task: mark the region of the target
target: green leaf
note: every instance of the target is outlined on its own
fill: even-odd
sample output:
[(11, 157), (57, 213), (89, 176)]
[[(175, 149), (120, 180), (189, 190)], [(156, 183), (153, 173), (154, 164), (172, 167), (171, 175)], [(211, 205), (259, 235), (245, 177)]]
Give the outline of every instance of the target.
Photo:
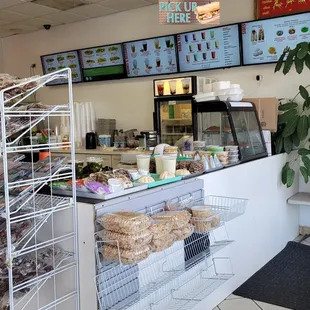
[(310, 150), (305, 148), (301, 148), (298, 150), (298, 154), (302, 156), (305, 156), (310, 155)]
[(284, 140), (282, 136), (280, 135), (279, 134), (276, 140), (275, 150), (277, 154), (280, 154), (282, 150), (283, 146), (283, 140)]
[(293, 147), (293, 143), (291, 137), (287, 137), (285, 138), (284, 139), (284, 148), (286, 153), (289, 154), (291, 153)]
[(292, 66), (295, 52), (294, 50), (290, 50), (290, 51), (286, 60), (285, 63), (283, 70), (283, 74), (286, 75), (290, 70)]
[(275, 71), (275, 73), (279, 71), (280, 71), (283, 64), (284, 58), (285, 57), (287, 53), (285, 52), (283, 52), (278, 61), (276, 65), (274, 73)]
[(296, 108), (298, 105), (298, 104), (294, 102), (290, 102), (288, 103), (279, 105), (279, 110), (281, 111), (285, 111)]
[(307, 89), (301, 85), (300, 84), (299, 89), (300, 93), (303, 99), (305, 99), (305, 100), (309, 98), (309, 94)]
[(300, 169), (300, 171), (304, 179), (305, 183), (308, 183), (309, 180), (308, 171), (305, 167), (301, 166)]
[(303, 110), (308, 109), (310, 108), (310, 97), (308, 98), (304, 101), (303, 107)]
[(279, 115), (279, 120), (286, 122), (288, 122), (291, 118), (296, 116), (297, 114), (297, 110), (295, 109), (291, 109), (289, 110), (284, 113)]
[(310, 71), (310, 54), (308, 54), (305, 58), (305, 64)]
[(304, 60), (298, 59), (300, 58), (295, 58), (294, 63), (295, 61), (295, 68), (297, 73), (300, 74), (302, 73), (304, 66)]
[(287, 171), (289, 168), (289, 162), (287, 162), (282, 169), (281, 178), (282, 182), (284, 185), (287, 184)]
[(300, 141), (297, 135), (297, 132), (294, 132), (291, 137), (294, 145), (297, 147), (299, 146), (300, 142)]
[(302, 141), (307, 137), (309, 129), (308, 117), (304, 115), (302, 115), (299, 119), (297, 127), (297, 132), (298, 138)]
[(282, 135), (284, 138), (289, 136), (293, 134), (296, 129), (299, 120), (299, 116), (297, 115), (293, 117), (292, 117), (286, 125), (283, 131)]
[(310, 170), (310, 161), (309, 157), (305, 156), (302, 156), (302, 160), (304, 164), (304, 165), (309, 172)]
[(289, 188), (293, 185), (295, 177), (295, 171), (293, 169), (289, 168), (288, 167), (287, 174), (287, 188)]
[(297, 54), (298, 59), (302, 59), (305, 58), (306, 55), (308, 55), (308, 44), (307, 42), (303, 42), (302, 41), (301, 46)]

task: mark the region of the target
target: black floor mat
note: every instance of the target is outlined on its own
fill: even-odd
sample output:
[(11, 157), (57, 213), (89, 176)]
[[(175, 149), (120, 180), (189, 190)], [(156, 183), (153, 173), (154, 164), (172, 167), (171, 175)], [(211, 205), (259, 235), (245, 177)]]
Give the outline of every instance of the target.
[(233, 293), (233, 294), (247, 298), (256, 300), (296, 310), (310, 310), (310, 246), (294, 242), (289, 242), (285, 248), (276, 256), (257, 272), (247, 281), (236, 290)]

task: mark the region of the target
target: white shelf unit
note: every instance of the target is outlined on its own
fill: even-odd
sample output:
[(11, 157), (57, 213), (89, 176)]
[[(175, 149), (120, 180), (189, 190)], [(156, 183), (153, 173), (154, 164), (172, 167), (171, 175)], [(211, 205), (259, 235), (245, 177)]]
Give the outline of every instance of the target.
[[(177, 186), (170, 190), (171, 194), (168, 201), (161, 201), (160, 197), (144, 208), (140, 209), (134, 206), (140, 204), (139, 198), (131, 198), (126, 202), (120, 202), (115, 209), (140, 212), (149, 215), (162, 211), (167, 203), (185, 207), (193, 202), (197, 205), (208, 204), (216, 214), (220, 214), (221, 220), (219, 227), (213, 229), (206, 233), (195, 233), (183, 241), (177, 241), (170, 248), (158, 253), (153, 253), (146, 259), (134, 265), (123, 265), (121, 259), (117, 262), (110, 262), (104, 259), (100, 251), (105, 244), (118, 244), (111, 240), (98, 241), (98, 233), (95, 234), (96, 246), (97, 275), (95, 280), (97, 285), (97, 295), (100, 310), (123, 310), (127, 309), (134, 310), (190, 310), (234, 275), (230, 259), (226, 257), (217, 257), (216, 253), (233, 242), (228, 236), (225, 223), (243, 214), (247, 203), (246, 199), (212, 196), (203, 197), (203, 190), (192, 192), (190, 182), (187, 186), (188, 193), (181, 197), (172, 195), (183, 191)], [(96, 214), (110, 213), (111, 207), (106, 210), (99, 210)], [(148, 198), (144, 195), (145, 203), (150, 202), (152, 197)], [(183, 200), (186, 204), (178, 203)]]
[[(78, 257), (76, 193), (74, 186), (71, 197), (64, 198), (55, 196), (52, 190), (48, 190), (50, 183), (62, 180), (70, 180), (75, 184), (73, 103), (71, 69), (64, 69), (54, 73), (39, 77), (30, 78), (0, 91), (1, 135), (0, 185), (1, 193), (0, 197), (2, 222), (0, 226), (3, 236), (0, 243), (0, 305), (5, 309), (16, 310), (79, 309)], [(66, 79), (67, 102), (59, 105), (46, 106), (42, 103), (25, 103), (30, 96), (36, 93), (48, 83), (59, 79)], [(51, 139), (51, 122), (56, 117), (68, 117), (70, 121), (70, 142), (56, 142)], [(43, 123), (47, 133), (47, 143), (35, 145), (30, 138), (30, 145), (20, 145), (21, 138), (32, 134), (33, 128)], [(43, 160), (35, 161), (34, 155), (43, 150), (51, 154), (51, 150), (60, 150), (65, 148), (70, 149), (71, 161), (70, 165), (66, 164), (64, 158), (49, 156)], [(19, 154), (28, 155), (29, 161), (23, 161), (25, 156)]]

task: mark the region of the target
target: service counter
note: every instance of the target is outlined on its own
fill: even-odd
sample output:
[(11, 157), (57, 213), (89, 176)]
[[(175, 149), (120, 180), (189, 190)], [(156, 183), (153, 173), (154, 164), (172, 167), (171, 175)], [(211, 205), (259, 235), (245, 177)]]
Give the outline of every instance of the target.
[[(186, 195), (192, 195), (197, 198), (209, 195), (248, 199), (245, 213), (224, 225), (232, 243), (215, 253), (213, 257), (229, 257), (233, 270), (233, 276), (210, 294), (199, 302), (193, 303), (194, 307), (188, 305), (188, 310), (211, 310), (258, 270), (280, 251), (288, 241), (293, 240), (299, 233), (299, 213), (298, 206), (287, 205), (287, 199), (298, 192), (298, 181), (289, 190), (281, 184), (281, 168), (287, 160), (287, 154), (282, 154), (275, 156), (269, 157), (210, 173), (199, 177), (130, 195), (104, 202), (99, 202), (95, 204), (78, 202), (79, 228), (80, 298), (80, 309), (97, 310), (96, 285), (96, 264), (94, 235), (95, 231), (94, 221), (98, 215), (123, 209), (132, 210), (140, 210), (147, 207), (164, 205), (165, 201)], [(151, 309), (161, 310), (160, 305), (147, 306), (147, 293), (142, 303), (132, 306), (127, 309), (144, 310)], [(148, 269), (149, 274), (155, 270)]]

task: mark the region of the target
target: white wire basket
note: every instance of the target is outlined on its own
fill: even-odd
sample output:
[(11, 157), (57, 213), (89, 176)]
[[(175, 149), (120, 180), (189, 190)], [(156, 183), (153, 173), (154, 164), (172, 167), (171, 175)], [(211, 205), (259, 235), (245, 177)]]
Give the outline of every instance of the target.
[(198, 200), (192, 202), (192, 206), (202, 206), (200, 205), (209, 206), (216, 214), (220, 214), (222, 222), (228, 222), (244, 214), (246, 210), (246, 206), (248, 202), (248, 199), (228, 197), (224, 197), (210, 195)]
[[(128, 265), (123, 264), (120, 255), (117, 261), (105, 261), (99, 250), (107, 243), (116, 245), (117, 241), (102, 241), (97, 242), (97, 257), (98, 275), (96, 278), (98, 302), (99, 300), (100, 310), (115, 309), (119, 310), (128, 309), (134, 304), (142, 302), (148, 302), (148, 297), (155, 294), (152, 298), (152, 302), (157, 302), (159, 298), (158, 291), (163, 295), (162, 288), (176, 281), (197, 265), (208, 264), (208, 259), (217, 252), (232, 243), (233, 241), (228, 239), (226, 228), (223, 226), (220, 231), (212, 231), (207, 234), (195, 234), (183, 241), (176, 242), (169, 248), (162, 252), (157, 253), (153, 253), (146, 259), (136, 264)], [(144, 308), (138, 308), (143, 309), (148, 308), (150, 304)], [(223, 238), (226, 234), (227, 238)], [(122, 249), (118, 249), (119, 253)]]

